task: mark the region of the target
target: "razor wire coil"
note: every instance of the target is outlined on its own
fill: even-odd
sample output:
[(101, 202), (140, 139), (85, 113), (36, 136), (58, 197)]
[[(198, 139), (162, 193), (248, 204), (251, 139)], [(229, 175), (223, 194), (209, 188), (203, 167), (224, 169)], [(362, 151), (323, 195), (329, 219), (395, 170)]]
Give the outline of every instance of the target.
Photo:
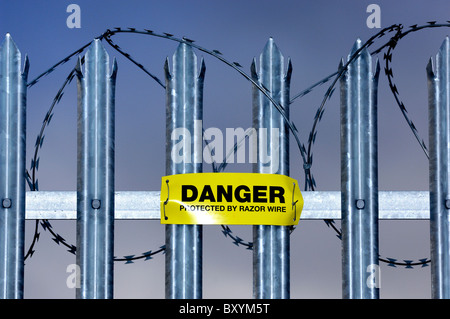
[[(217, 59), (235, 70), (266, 96), (283, 117), (295, 139), (303, 161), (303, 168), (305, 175), (305, 191), (315, 191), (316, 183), (312, 173), (313, 155), (312, 149), (315, 143), (319, 124), (325, 112), (325, 106), (332, 96), (338, 80), (346, 71), (351, 62), (355, 60), (363, 49), (373, 46), (376, 40), (380, 39), (391, 33), (395, 33), (391, 38), (370, 54), (377, 55), (387, 48), (383, 58), (385, 62), (385, 74), (388, 80), (389, 87), (404, 118), (428, 159), (428, 150), (416, 127), (408, 114), (405, 103), (401, 100), (397, 85), (393, 82), (393, 70), (391, 64), (394, 51), (400, 40), (411, 34), (425, 29), (446, 27), (450, 27), (450, 21), (439, 23), (431, 21), (423, 25), (412, 25), (405, 30), (404, 26), (400, 24), (395, 24), (381, 30), (371, 37), (350, 57), (343, 67), (290, 98), (290, 105), (296, 100), (305, 96), (320, 86), (332, 81), (325, 94), (315, 114), (313, 124), (308, 138), (307, 147), (300, 140), (294, 122), (289, 121), (281, 106), (273, 100), (269, 90), (252, 79), (247, 73), (242, 70), (242, 65), (224, 58), (223, 54), (218, 49), (210, 50), (196, 44), (194, 40), (185, 37), (179, 38), (169, 33), (160, 33), (147, 29), (139, 30), (135, 28), (119, 28), (109, 29), (100, 35), (97, 39), (106, 41), (111, 47), (122, 55), (150, 77), (160, 86), (165, 89), (163, 82), (113, 41), (111, 37), (117, 34), (139, 34), (162, 38), (186, 44)], [(36, 140), (34, 153), (30, 167), (30, 171), (26, 170), (26, 179), (31, 191), (39, 191), (37, 175), (40, 160), (39, 151), (42, 147), (45, 136), (45, 130), (49, 125), (53, 117), (55, 108), (63, 97), (65, 88), (70, 84), (75, 75), (77, 69), (73, 68), (56, 94), (48, 111), (45, 116), (39, 133)], [(48, 220), (36, 220), (33, 238), (24, 259), (32, 257), (35, 251), (34, 247), (40, 239), (39, 225), (51, 234), (53, 242), (66, 247), (70, 253), (76, 254), (76, 246), (69, 243), (55, 231)], [(61, 66), (75, 57), (79, 57), (92, 42), (91, 41), (61, 60), (31, 81), (26, 86), (30, 88)], [(418, 266), (426, 267), (431, 261), (428, 257), (416, 261), (410, 259), (399, 262), (397, 258), (379, 257), (380, 261), (392, 267), (401, 266), (407, 268)], [(151, 260), (154, 255), (165, 252), (165, 246), (161, 245), (157, 250), (150, 250), (137, 255), (128, 255), (121, 257), (114, 257), (114, 261), (130, 264), (137, 260)], [(253, 243), (245, 240), (234, 234), (229, 226), (221, 225), (224, 236), (230, 238), (235, 246), (242, 246), (249, 250), (253, 249)], [(336, 232), (336, 236), (341, 240), (342, 234), (332, 219), (325, 219), (325, 224)], [(221, 172), (227, 167), (226, 157), (218, 167), (212, 162), (213, 172)], [(235, 151), (239, 146), (240, 140), (234, 146)], [(84, 58), (80, 57), (81, 63), (84, 63)], [(291, 227), (289, 232), (293, 232), (295, 228)]]

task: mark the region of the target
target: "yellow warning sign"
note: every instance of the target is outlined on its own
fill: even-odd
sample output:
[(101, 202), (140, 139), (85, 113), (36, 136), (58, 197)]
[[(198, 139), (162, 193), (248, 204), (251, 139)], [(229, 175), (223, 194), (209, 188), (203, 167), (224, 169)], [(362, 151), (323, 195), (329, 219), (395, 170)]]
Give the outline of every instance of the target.
[(281, 225), (286, 226), (298, 224), (303, 205), (303, 199), (297, 181), (287, 176), (274, 174), (246, 173), (198, 173), (194, 174), (181, 174), (162, 177), (161, 194), (161, 224), (208, 224), (231, 225)]

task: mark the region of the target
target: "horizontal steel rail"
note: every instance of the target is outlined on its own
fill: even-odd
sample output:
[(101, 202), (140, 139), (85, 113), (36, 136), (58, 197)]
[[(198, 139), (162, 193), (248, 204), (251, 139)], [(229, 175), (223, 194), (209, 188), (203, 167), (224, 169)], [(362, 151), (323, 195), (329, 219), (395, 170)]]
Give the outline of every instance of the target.
[[(379, 220), (429, 220), (429, 191), (379, 191)], [(76, 191), (26, 191), (26, 220), (41, 219), (64, 220), (75, 220), (77, 215)], [(115, 219), (124, 220), (160, 220), (160, 191), (116, 191), (115, 196)], [(301, 220), (341, 219), (341, 191), (308, 191), (302, 193), (304, 201), (304, 207), (301, 214)]]

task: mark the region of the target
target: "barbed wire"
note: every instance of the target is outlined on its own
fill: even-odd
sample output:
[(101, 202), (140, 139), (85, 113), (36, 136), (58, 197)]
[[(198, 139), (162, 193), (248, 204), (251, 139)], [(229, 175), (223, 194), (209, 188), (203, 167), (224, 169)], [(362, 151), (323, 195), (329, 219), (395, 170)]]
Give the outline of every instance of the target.
[[(332, 80), (334, 80), (327, 90), (315, 115), (313, 125), (308, 140), (308, 149), (300, 141), (294, 122), (290, 121), (284, 110), (272, 97), (269, 90), (259, 83), (253, 80), (247, 73), (243, 71), (240, 63), (225, 59), (219, 50), (210, 50), (193, 43), (196, 41), (184, 37), (178, 38), (169, 33), (158, 33), (148, 29), (140, 30), (133, 28), (121, 28), (109, 29), (99, 36), (98, 39), (105, 40), (108, 44), (149, 76), (163, 88), (165, 88), (163, 82), (111, 40), (111, 36), (122, 33), (130, 33), (154, 36), (186, 44), (219, 60), (235, 70), (246, 79), (266, 96), (283, 117), (294, 137), (303, 160), (303, 167), (305, 174), (305, 190), (315, 191), (316, 185), (311, 169), (313, 156), (312, 149), (316, 139), (318, 125), (324, 115), (326, 102), (330, 100), (338, 80), (346, 71), (351, 62), (355, 60), (363, 49), (371, 47), (376, 39), (384, 37), (388, 33), (395, 32), (397, 33), (370, 55), (375, 55), (387, 48), (384, 58), (386, 64), (385, 73), (388, 78), (389, 86), (402, 113), (409, 126), (428, 158), (426, 146), (420, 137), (415, 126), (409, 117), (404, 103), (400, 100), (397, 87), (393, 81), (393, 73), (389, 63), (392, 61), (392, 53), (398, 42), (410, 33), (429, 28), (450, 27), (450, 23), (438, 24), (435, 20), (421, 26), (413, 25), (404, 33), (402, 24), (396, 24), (381, 30), (364, 43), (348, 60), (342, 68), (319, 81), (294, 96), (289, 103), (291, 104), (297, 99), (305, 96), (318, 87)], [(31, 177), (27, 170), (27, 181), (32, 191), (38, 191), (38, 181), (36, 176), (39, 166), (39, 158), (38, 153), (41, 148), (45, 137), (44, 132), (52, 120), (54, 107), (60, 102), (66, 86), (73, 80), (75, 69), (73, 69), (54, 98), (51, 106), (45, 117), (39, 134), (36, 141), (34, 156), (31, 163)], [(89, 42), (79, 49), (75, 51), (27, 84), (31, 88), (42, 78), (50, 74), (58, 67), (66, 63), (72, 58), (81, 54), (92, 42)], [(427, 258), (421, 259), (417, 262), (409, 259), (399, 263), (396, 258), (383, 257), (378, 259), (392, 267), (401, 266), (411, 268), (418, 265), (425, 267), (431, 261)], [(119, 258), (115, 256), (114, 261), (123, 261), (127, 264), (139, 259), (149, 260), (158, 253), (164, 253), (165, 249), (164, 245), (153, 251), (152, 250), (136, 255), (129, 255)], [(66, 242), (64, 238), (54, 231), (52, 226), (48, 220), (42, 220), (40, 224), (43, 229), (50, 232), (55, 243), (65, 245), (70, 253), (76, 254), (76, 247)], [(250, 250), (253, 248), (253, 243), (234, 235), (229, 226), (221, 225), (224, 236), (230, 238), (236, 246), (243, 246)], [(35, 226), (35, 233), (30, 247), (25, 257), (31, 257), (35, 251), (34, 247), (41, 235), (38, 230), (39, 220), (37, 220)], [(342, 233), (335, 225), (334, 220), (326, 219), (323, 221), (336, 232), (338, 238), (342, 239)], [(218, 168), (213, 161), (213, 171), (219, 172), (226, 168), (227, 162), (225, 158)], [(235, 151), (239, 145), (238, 141), (234, 146)], [(291, 233), (295, 228), (291, 227)]]
[[(35, 148), (33, 157), (30, 165), (31, 175), (27, 169), (26, 174), (26, 180), (31, 191), (39, 191), (39, 185), (37, 177), (37, 172), (39, 168), (40, 159), (39, 154), (39, 150), (42, 148), (45, 136), (45, 129), (49, 126), (54, 114), (54, 109), (61, 100), (64, 93), (64, 89), (70, 84), (74, 77), (75, 73), (75, 69), (74, 67), (66, 78), (53, 100), (51, 105), (45, 116), (35, 143)], [(38, 76), (38, 77), (26, 85), (29, 88), (36, 84), (39, 80), (41, 78), (51, 73), (59, 66), (65, 63), (74, 56), (83, 52), (88, 45), (84, 45), (83, 48), (76, 51), (64, 59), (63, 62), (59, 62), (47, 71)], [(25, 260), (33, 255), (35, 251), (34, 248), (40, 238), (40, 234), (38, 230), (39, 220), (36, 220), (35, 229), (32, 242), (24, 258)], [(52, 231), (52, 228), (48, 220), (43, 220), (43, 223), (48, 227), (43, 227), (44, 230), (49, 229), (54, 238), (52, 239), (59, 244), (61, 237)], [(66, 245), (72, 253), (72, 245)], [(84, 63), (84, 57), (81, 58), (81, 63)], [(65, 240), (61, 241), (65, 244)]]
[[(313, 126), (308, 139), (308, 149), (307, 153), (308, 163), (304, 164), (305, 174), (309, 174), (309, 178), (310, 184), (308, 184), (308, 178), (305, 178), (305, 189), (315, 191), (316, 184), (310, 169), (312, 165), (312, 147), (315, 143), (317, 132), (317, 127), (324, 114), (326, 102), (331, 98), (338, 80), (347, 70), (349, 65), (357, 58), (362, 50), (370, 47), (374, 44), (374, 40), (382, 37), (389, 33), (396, 31), (395, 35), (378, 49), (370, 54), (373, 55), (380, 53), (383, 49), (388, 48), (387, 53), (383, 56), (386, 64), (385, 71), (389, 84), (389, 86), (402, 113), (408, 125), (428, 158), (428, 154), (426, 145), (423, 139), (421, 139), (416, 127), (408, 115), (405, 104), (400, 100), (397, 87), (393, 82), (393, 73), (389, 63), (392, 59), (392, 53), (400, 39), (413, 32), (429, 28), (450, 27), (450, 23), (439, 24), (435, 21), (431, 21), (426, 24), (421, 26), (415, 25), (410, 26), (406, 32), (402, 32), (403, 28), (401, 24), (388, 27), (381, 30), (364, 43), (348, 60), (342, 69), (326, 77), (305, 90), (295, 95), (290, 102), (292, 104), (294, 100), (309, 93), (316, 87), (329, 81), (334, 77), (333, 82), (327, 90), (320, 106), (315, 114)], [(379, 257), (379, 261), (386, 263), (391, 267), (402, 266), (406, 268), (412, 268), (419, 265), (425, 267), (432, 261), (428, 258), (419, 259), (416, 263), (414, 260), (403, 260), (403, 262), (399, 262), (394, 258), (385, 258)], [(253, 246), (253, 242), (243, 241), (240, 237), (232, 235), (232, 232), (227, 225), (222, 231), (225, 237), (230, 237), (235, 245), (242, 245), (249, 249)], [(335, 226), (334, 220), (325, 218), (324, 222), (336, 232), (339, 239), (342, 240), (342, 231)]]
[[(266, 96), (284, 117), (285, 121), (289, 121), (284, 111), (283, 107), (276, 102), (271, 96), (269, 91), (261, 84), (255, 81), (246, 73), (239, 68), (243, 67), (237, 62), (231, 62), (222, 57), (222, 53), (217, 50), (209, 50), (197, 45), (193, 45), (194, 41), (187, 38), (177, 38), (168, 33), (156, 33), (150, 30), (141, 31), (134, 28), (123, 29), (119, 28), (115, 28), (115, 30), (108, 30), (97, 38), (101, 40), (105, 39), (113, 48), (123, 55), (156, 81), (161, 86), (165, 88), (161, 80), (151, 73), (141, 64), (137, 62), (127, 53), (111, 40), (111, 36), (117, 33), (133, 33), (151, 35), (168, 39), (181, 43), (189, 44), (197, 49), (215, 57), (236, 70), (262, 92), (266, 95)], [(76, 69), (73, 69), (56, 95), (49, 110), (46, 115), (35, 145), (35, 153), (31, 165), (32, 175), (28, 180), (31, 190), (38, 191), (38, 181), (35, 176), (39, 166), (39, 161), (38, 152), (42, 147), (45, 135), (44, 134), (45, 128), (49, 125), (50, 121), (53, 116), (53, 109), (60, 101), (64, 93), (64, 89), (72, 80)], [(92, 42), (90, 42), (68, 56), (40, 75), (28, 84), (28, 87), (35, 85), (39, 79), (50, 74), (59, 66), (67, 62), (73, 57), (82, 53)], [(41, 224), (45, 230), (49, 231), (53, 237), (52, 239), (58, 244), (61, 244), (69, 248), (69, 252), (75, 253), (76, 249), (74, 245), (68, 244), (63, 237), (53, 231), (53, 228), (48, 220), (44, 220)], [(146, 252), (137, 257), (134, 255), (123, 256), (123, 258), (115, 258), (115, 261), (126, 261), (126, 263), (130, 263), (135, 260), (148, 257), (163, 251), (165, 246), (164, 245), (154, 252)], [(27, 257), (34, 253), (33, 249), (39, 238), (39, 234), (36, 229), (32, 244), (28, 251)], [(293, 122), (289, 122), (289, 126), (299, 146), (301, 143), (298, 136), (298, 132)], [(303, 159), (305, 159), (305, 155), (302, 148), (301, 151)], [(239, 237), (236, 237), (236, 241), (241, 243)], [(232, 234), (230, 237), (235, 238)], [(30, 176), (28, 172), (26, 176)], [(242, 242), (243, 246), (246, 243)]]

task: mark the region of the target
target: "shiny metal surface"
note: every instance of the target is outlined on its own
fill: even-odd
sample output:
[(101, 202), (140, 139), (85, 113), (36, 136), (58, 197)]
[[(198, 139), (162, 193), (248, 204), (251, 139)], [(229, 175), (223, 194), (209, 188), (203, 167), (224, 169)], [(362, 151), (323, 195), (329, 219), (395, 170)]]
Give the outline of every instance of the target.
[(429, 159), (430, 219), (431, 271), (432, 298), (441, 299), (450, 299), (450, 231), (449, 208), (450, 190), (449, 186), (450, 178), (450, 42), (448, 36), (442, 44), (436, 57), (436, 63), (435, 70), (431, 59), (427, 67), (429, 95)]
[[(166, 175), (202, 172), (202, 127), (197, 125), (203, 118), (203, 84), (205, 72), (205, 65), (202, 59), (199, 71), (197, 65), (197, 58), (192, 48), (186, 44), (180, 44), (173, 56), (172, 71), (169, 70), (169, 61), (167, 58), (165, 66), (166, 86)], [(202, 299), (202, 225), (170, 225), (166, 226), (166, 299)], [(185, 136), (182, 141), (183, 156), (182, 161), (177, 163), (172, 156), (172, 151), (179, 140), (172, 139), (172, 133), (180, 127), (189, 133), (190, 139)]]
[(24, 266), (25, 190), (26, 129), (26, 102), (27, 80), (29, 64), (26, 57), (23, 73), (21, 69), (21, 54), (9, 33), (6, 35), (0, 49), (0, 299), (18, 299), (23, 298)]
[[(429, 191), (379, 191), (379, 220), (429, 220)], [(26, 196), (26, 220), (43, 219), (67, 220), (76, 219), (77, 210), (76, 199), (76, 192), (70, 191), (43, 191), (35, 192), (27, 191)], [(126, 220), (159, 220), (161, 215), (160, 208), (160, 191), (121, 191), (115, 193), (115, 219)], [(309, 191), (301, 193), (304, 199), (304, 207), (302, 211), (300, 221), (305, 220), (341, 219), (341, 193), (337, 191)]]
[[(253, 230), (253, 297), (260, 299), (288, 299), (290, 295), (290, 242), (289, 227), (280, 226), (254, 225)], [(253, 172), (289, 175), (289, 129), (281, 114), (259, 90), (253, 87), (253, 127), (260, 133), (258, 137), (258, 161), (253, 167)], [(252, 65), (252, 78), (270, 91), (273, 99), (283, 107), (286, 115), (289, 116), (289, 91), (292, 66), (289, 59), (287, 70), (285, 69), (283, 56), (271, 37), (266, 44), (260, 57), (259, 66), (259, 75), (256, 69), (256, 60)], [(267, 133), (267, 138), (263, 140), (260, 129), (265, 129)], [(264, 156), (266, 152), (270, 154), (270, 162), (265, 163)], [(279, 159), (274, 161), (274, 157)]]
[(341, 79), (341, 161), (342, 235), (342, 298), (361, 299), (374, 299), (379, 298), (379, 288), (368, 285), (367, 280), (370, 273), (366, 270), (374, 265), (378, 265), (378, 172), (377, 135), (377, 91), (379, 66), (377, 62), (375, 75), (372, 71), (372, 60), (370, 54), (366, 48), (362, 48), (361, 40), (357, 39), (348, 58), (360, 51), (360, 55), (349, 65), (348, 69)]
[(114, 96), (117, 65), (115, 60), (110, 75), (109, 57), (100, 40), (94, 40), (86, 53), (84, 74), (81, 70), (81, 63), (78, 64), (78, 150), (77, 191), (77, 263), (80, 268), (80, 279), (81, 287), (77, 289), (77, 298), (86, 299), (109, 299), (113, 297), (114, 223), (115, 200), (114, 189), (114, 146), (115, 100)]

